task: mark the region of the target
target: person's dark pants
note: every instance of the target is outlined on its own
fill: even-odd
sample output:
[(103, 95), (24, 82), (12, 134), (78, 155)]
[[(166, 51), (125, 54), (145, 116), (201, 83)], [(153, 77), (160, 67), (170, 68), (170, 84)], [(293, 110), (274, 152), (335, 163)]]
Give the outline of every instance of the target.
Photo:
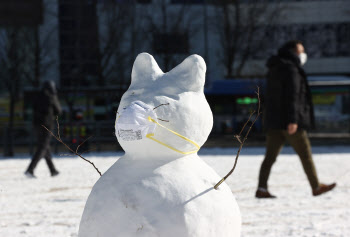
[[(33, 156), (30, 164), (27, 170), (32, 173), (40, 160), (43, 156), (45, 158), (46, 162), (51, 173), (52, 174), (56, 171), (55, 167), (52, 161), (52, 157), (50, 149), (51, 134), (44, 128), (41, 126), (34, 126), (35, 132), (37, 136), (37, 147), (36, 151)], [(52, 130), (51, 126), (48, 129)]]
[(313, 162), (310, 142), (308, 138), (307, 134), (305, 130), (299, 130), (295, 133), (291, 135), (288, 134), (286, 130), (276, 130), (272, 129), (267, 132), (266, 141), (266, 151), (265, 158), (261, 165), (259, 177), (259, 188), (263, 188), (267, 189), (267, 183), (271, 169), (275, 161), (285, 142), (288, 141), (295, 151), (298, 154), (312, 189), (317, 188), (319, 184), (315, 167)]

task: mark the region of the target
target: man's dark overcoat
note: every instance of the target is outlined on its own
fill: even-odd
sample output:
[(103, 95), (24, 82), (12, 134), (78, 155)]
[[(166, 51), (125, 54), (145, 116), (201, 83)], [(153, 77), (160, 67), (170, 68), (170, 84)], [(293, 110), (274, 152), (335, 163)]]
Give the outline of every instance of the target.
[(312, 99), (305, 72), (300, 65), (300, 61), (296, 54), (289, 50), (280, 49), (277, 55), (268, 59), (267, 64), (268, 69), (267, 78), (267, 85), (265, 93), (264, 110), (264, 124), (266, 129), (287, 129), (288, 124), (293, 123), (298, 124), (298, 128), (305, 129), (314, 127), (314, 116)]

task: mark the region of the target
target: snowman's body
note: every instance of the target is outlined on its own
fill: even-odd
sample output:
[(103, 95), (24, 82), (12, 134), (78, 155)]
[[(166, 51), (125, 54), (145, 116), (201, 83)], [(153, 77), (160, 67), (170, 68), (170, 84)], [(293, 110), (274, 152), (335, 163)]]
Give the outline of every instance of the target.
[[(106, 237), (123, 236), (198, 237), (234, 237), (240, 235), (241, 220), (238, 206), (228, 186), (224, 182), (217, 191), (213, 187), (221, 178), (198, 157), (194, 144), (202, 145), (206, 140), (211, 130), (213, 121), (211, 111), (204, 96), (203, 91), (206, 70), (204, 60), (196, 55), (190, 56), (181, 64), (166, 74), (162, 72), (151, 55), (143, 53), (139, 55), (134, 64), (131, 84), (128, 90), (123, 96), (119, 107), (117, 124), (123, 120), (123, 110), (128, 111), (133, 101), (140, 101), (145, 104), (146, 109), (155, 108), (157, 118), (153, 117), (159, 124), (149, 121), (152, 131), (152, 139), (139, 134), (137, 139), (127, 139), (120, 134), (120, 130), (116, 131), (117, 137), (126, 154), (117, 161), (98, 181), (94, 186), (85, 207), (79, 230), (79, 237)], [(140, 128), (141, 124), (136, 124), (135, 129)]]

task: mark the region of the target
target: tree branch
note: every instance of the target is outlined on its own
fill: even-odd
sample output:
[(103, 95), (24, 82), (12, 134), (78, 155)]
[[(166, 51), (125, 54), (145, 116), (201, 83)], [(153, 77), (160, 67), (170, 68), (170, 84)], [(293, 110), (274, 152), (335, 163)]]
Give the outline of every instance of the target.
[(243, 127), (239, 135), (236, 135), (235, 138), (239, 141), (240, 145), (239, 149), (236, 155), (235, 162), (233, 167), (226, 176), (223, 177), (214, 187), (214, 189), (218, 189), (219, 186), (232, 174), (236, 167), (241, 150), (252, 128), (254, 124), (257, 120), (260, 115), (260, 98), (259, 87), (257, 87), (257, 92), (256, 92), (258, 99), (258, 111), (254, 120), (250, 126), (244, 137), (243, 141), (240, 140), (240, 135), (247, 124), (250, 120), (252, 116), (257, 112), (254, 111), (252, 112), (249, 118)]
[(98, 169), (93, 162), (92, 162), (88, 160), (81, 155), (84, 153), (79, 154), (78, 151), (79, 147), (87, 141), (90, 137), (85, 140), (77, 147), (76, 151), (75, 151), (65, 143), (61, 140), (59, 130), (58, 116), (56, 119), (57, 123), (58, 133), (57, 137), (51, 130), (49, 130), (46, 126), (42, 125), (43, 129), (44, 128), (58, 141), (63, 144), (66, 148), (74, 154), (78, 156), (85, 161), (91, 164), (99, 174), (101, 177), (102, 175), (101, 173)]

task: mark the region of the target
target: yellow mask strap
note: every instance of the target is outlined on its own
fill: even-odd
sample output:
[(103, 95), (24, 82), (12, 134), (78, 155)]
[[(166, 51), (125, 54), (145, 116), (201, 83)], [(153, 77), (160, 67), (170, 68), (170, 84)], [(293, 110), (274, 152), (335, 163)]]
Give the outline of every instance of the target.
[(188, 154), (196, 153), (200, 148), (200, 147), (198, 144), (191, 140), (181, 135), (176, 132), (171, 130), (160, 124), (149, 116), (148, 119), (150, 121), (157, 124), (158, 125), (165, 129), (166, 129), (177, 136), (189, 142), (194, 145), (197, 149), (192, 151), (186, 152), (181, 151), (175, 148), (160, 141), (154, 138), (154, 134), (152, 133), (147, 134), (146, 137), (170, 149), (179, 153), (187, 155)]

